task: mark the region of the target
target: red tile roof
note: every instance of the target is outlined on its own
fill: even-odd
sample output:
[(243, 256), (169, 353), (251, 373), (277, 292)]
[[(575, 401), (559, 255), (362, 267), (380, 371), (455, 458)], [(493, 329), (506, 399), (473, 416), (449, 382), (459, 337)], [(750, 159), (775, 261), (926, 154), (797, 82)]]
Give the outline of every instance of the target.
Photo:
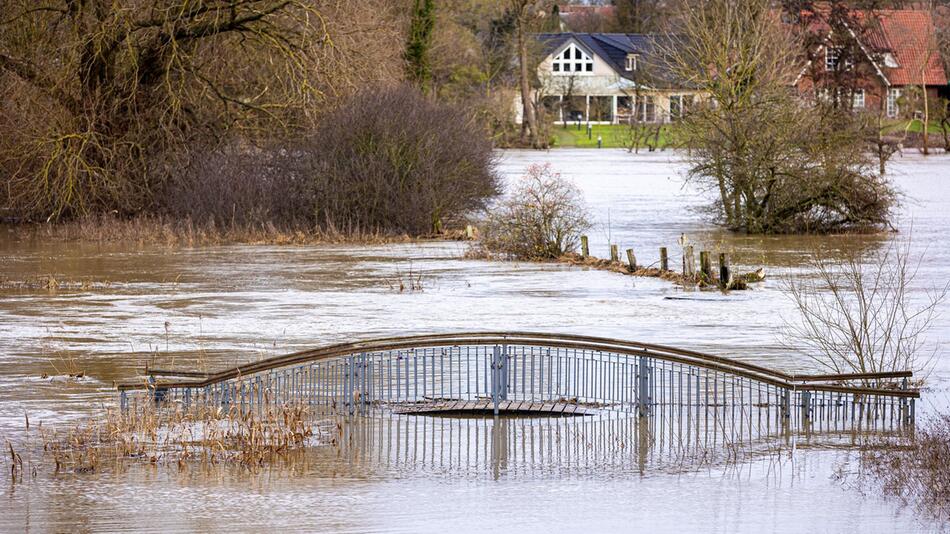
[(885, 68), (886, 75), (892, 85), (947, 85), (947, 76), (940, 58), (935, 29), (931, 15), (928, 11), (916, 10), (883, 10), (877, 13), (881, 23), (883, 34), (887, 41), (887, 47), (893, 54), (899, 66), (895, 68)]
[[(878, 61), (878, 65), (892, 85), (920, 85), (923, 81), (925, 85), (946, 85), (948, 80), (940, 58), (933, 19), (929, 11), (907, 9), (903, 10), (873, 10), (873, 17), (879, 24), (872, 22), (860, 38), (875, 53), (891, 52), (898, 66), (894, 68), (885, 66), (882, 61)], [(815, 11), (819, 16), (809, 23), (810, 31), (824, 31), (830, 28), (824, 19), (827, 14), (826, 9), (819, 8)], [(857, 11), (851, 15), (862, 24), (869, 18), (869, 12)]]

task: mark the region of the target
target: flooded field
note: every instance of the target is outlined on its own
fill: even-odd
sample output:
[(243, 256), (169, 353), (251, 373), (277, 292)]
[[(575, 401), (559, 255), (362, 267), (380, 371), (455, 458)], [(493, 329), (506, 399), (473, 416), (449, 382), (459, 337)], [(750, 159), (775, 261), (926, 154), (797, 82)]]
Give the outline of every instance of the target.
[[(752, 238), (719, 231), (697, 212), (707, 197), (682, 182), (680, 165), (670, 153), (632, 155), (619, 151), (505, 152), (501, 166), (506, 176), (517, 177), (530, 162), (548, 162), (581, 187), (597, 223), (590, 233), (592, 254), (607, 256), (609, 243), (635, 249), (641, 264), (657, 262), (659, 246), (669, 247), (673, 266), (679, 262), (677, 239), (685, 233), (696, 246), (731, 253), (739, 271), (765, 267), (769, 278), (751, 291), (731, 293), (684, 291), (667, 282), (550, 264), (504, 263), (463, 259), (466, 243), (431, 243), (376, 246), (231, 246), (185, 249), (130, 245), (69, 244), (14, 240), (5, 227), (0, 232), (0, 312), (0, 445), (11, 439), (22, 446), (25, 413), (33, 425), (65, 425), (116, 401), (112, 383), (135, 379), (145, 365), (213, 370), (273, 355), (356, 338), (477, 330), (517, 330), (592, 335), (666, 344), (736, 358), (795, 373), (815, 370), (809, 358), (782, 348), (775, 335), (793, 308), (780, 289), (782, 275), (809, 276), (803, 260), (814, 252), (832, 257), (847, 249), (869, 250), (912, 235), (914, 253), (924, 257), (918, 278), (922, 287), (943, 286), (950, 277), (950, 249), (944, 242), (950, 216), (950, 158), (906, 156), (893, 165), (892, 178), (906, 196), (896, 235)], [(909, 509), (848, 487), (835, 475), (854, 469), (853, 436), (832, 431), (762, 444), (732, 461), (687, 462), (670, 443), (638, 447), (639, 433), (622, 419), (478, 420), (396, 416), (353, 420), (340, 446), (322, 446), (262, 473), (235, 468), (190, 469), (133, 464), (88, 475), (51, 475), (48, 468), (34, 480), (14, 485), (0, 481), (0, 530), (209, 530), (254, 531), (267, 526), (299, 531), (396, 532), (494, 530), (551, 532), (650, 529), (693, 531), (846, 531), (887, 532), (936, 529)], [(935, 344), (950, 339), (950, 310), (946, 304), (928, 343), (938, 350), (919, 414), (950, 405), (950, 356)], [(60, 289), (14, 287), (16, 282), (51, 279)], [(420, 280), (422, 291), (398, 291), (409, 277)]]

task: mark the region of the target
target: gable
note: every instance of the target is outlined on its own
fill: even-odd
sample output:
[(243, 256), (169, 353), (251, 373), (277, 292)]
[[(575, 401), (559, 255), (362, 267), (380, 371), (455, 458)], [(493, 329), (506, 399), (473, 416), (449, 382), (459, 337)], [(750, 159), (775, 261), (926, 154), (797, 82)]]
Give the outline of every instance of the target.
[(557, 74), (594, 74), (594, 69), (595, 53), (573, 38), (564, 43), (549, 57), (552, 73)]

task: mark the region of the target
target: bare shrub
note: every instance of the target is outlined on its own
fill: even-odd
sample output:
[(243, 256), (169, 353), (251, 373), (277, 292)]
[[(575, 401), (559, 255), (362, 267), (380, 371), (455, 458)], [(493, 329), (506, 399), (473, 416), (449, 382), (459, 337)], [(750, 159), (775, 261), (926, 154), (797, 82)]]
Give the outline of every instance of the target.
[(890, 245), (865, 257), (853, 254), (838, 264), (819, 256), (813, 257), (810, 263), (816, 274), (813, 280), (786, 278), (787, 293), (799, 312), (798, 318), (787, 320), (782, 336), (783, 343), (790, 348), (801, 350), (820, 365), (836, 373), (866, 373), (910, 370), (924, 371), (930, 359), (925, 355), (925, 335), (935, 320), (939, 306), (950, 289), (950, 283), (942, 287), (922, 290), (919, 299), (915, 295), (915, 279), (921, 262), (911, 262), (908, 242)]
[(897, 497), (905, 503), (914, 503), (919, 510), (941, 521), (950, 521), (950, 415), (942, 414), (927, 421), (909, 433), (878, 443), (872, 443), (862, 449), (860, 457), (861, 477), (868, 481), (876, 481), (886, 495)]
[(316, 132), (297, 147), (280, 153), (280, 168), (299, 172), (311, 181), (313, 209), (317, 224), (374, 231), (403, 232), (415, 235), (441, 230), (443, 225), (485, 206), (487, 201), (499, 193), (499, 180), (495, 170), (496, 160), (488, 134), (461, 108), (427, 99), (415, 88), (400, 86), (364, 90), (324, 118)]
[(485, 223), (484, 235), (481, 245), (490, 253), (502, 254), (511, 258), (532, 260), (557, 258), (576, 249), (580, 234), (591, 226), (581, 193), (577, 187), (564, 179), (548, 164), (534, 164), (529, 167), (512, 192), (491, 211)]
[(251, 147), (233, 146), (223, 149), (203, 151), (201, 155), (163, 188), (159, 204), (161, 210), (175, 220), (190, 220), (200, 225), (214, 223), (225, 228), (240, 229), (270, 224), (281, 229), (309, 229), (313, 227), (312, 182), (304, 178), (299, 171), (281, 164), (280, 149), (259, 150)]

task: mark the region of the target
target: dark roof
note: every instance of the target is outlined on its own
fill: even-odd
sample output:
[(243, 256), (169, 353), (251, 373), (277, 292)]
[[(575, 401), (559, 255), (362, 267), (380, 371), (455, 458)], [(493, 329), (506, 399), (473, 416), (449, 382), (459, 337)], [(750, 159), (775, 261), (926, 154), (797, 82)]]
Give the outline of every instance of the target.
[[(656, 86), (676, 86), (661, 56), (664, 50), (670, 48), (666, 44), (671, 42), (669, 37), (649, 34), (605, 33), (571, 33), (546, 33), (536, 35), (543, 45), (543, 54), (548, 55), (553, 53), (568, 41), (573, 39), (608, 63), (621, 76), (636, 82)], [(628, 54), (638, 54), (638, 64), (645, 66), (637, 71), (625, 71), (626, 58)]]

